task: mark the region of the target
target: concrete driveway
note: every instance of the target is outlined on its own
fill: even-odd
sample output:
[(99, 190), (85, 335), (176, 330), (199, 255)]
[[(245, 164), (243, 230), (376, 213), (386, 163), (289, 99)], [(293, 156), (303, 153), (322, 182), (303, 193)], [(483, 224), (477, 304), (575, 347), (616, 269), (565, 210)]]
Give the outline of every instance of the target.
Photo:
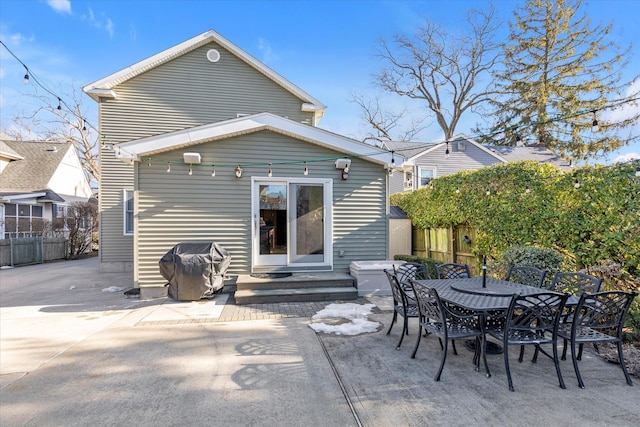
[(117, 288), (127, 289), (132, 286), (130, 274), (100, 274), (97, 258), (0, 270), (0, 374), (1, 398), (0, 422), (1, 426), (41, 425), (198, 425), (357, 426), (493, 425), (640, 426), (640, 379), (634, 387), (627, 386), (619, 366), (607, 363), (588, 351), (580, 365), (587, 388), (578, 388), (570, 360), (560, 363), (568, 389), (559, 389), (552, 362), (542, 356), (536, 365), (530, 362), (531, 350), (522, 365), (513, 359), (512, 370), (516, 392), (508, 391), (502, 356), (488, 356), (493, 376), (488, 378), (473, 369), (471, 354), (459, 344), (459, 356), (449, 355), (440, 383), (432, 380), (441, 356), (436, 338), (425, 338), (415, 359), (410, 358), (417, 328), (414, 321), (400, 351), (394, 350), (401, 327), (395, 326), (390, 336), (385, 335), (391, 315), (389, 297), (369, 298), (379, 308), (369, 319), (381, 323), (378, 332), (355, 336), (317, 335), (309, 326), (309, 313), (289, 305), (267, 304), (241, 308), (252, 313), (269, 313), (262, 320), (233, 320), (233, 298), (224, 294), (211, 301), (180, 303), (167, 300), (143, 301), (128, 299)]

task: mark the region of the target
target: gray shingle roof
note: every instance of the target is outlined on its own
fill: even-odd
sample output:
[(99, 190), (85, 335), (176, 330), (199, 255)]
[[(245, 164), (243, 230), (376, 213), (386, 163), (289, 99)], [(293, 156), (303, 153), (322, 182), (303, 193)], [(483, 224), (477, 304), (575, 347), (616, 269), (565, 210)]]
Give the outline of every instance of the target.
[(68, 151), (72, 147), (71, 143), (36, 142), (18, 141), (3, 141), (4, 145), (24, 159), (11, 161), (2, 172), (0, 176), (0, 191), (5, 193), (10, 192), (25, 192), (42, 191), (48, 189), (48, 184), (60, 164)]
[(485, 145), (485, 147), (497, 153), (507, 161), (512, 162), (530, 160), (551, 164), (561, 169), (567, 169), (571, 167), (571, 164), (566, 160), (544, 147), (538, 146), (495, 146)]
[(383, 141), (382, 144), (383, 148), (392, 151), (397, 154), (405, 158), (405, 159), (409, 159), (437, 145), (437, 143), (408, 142), (402, 141)]

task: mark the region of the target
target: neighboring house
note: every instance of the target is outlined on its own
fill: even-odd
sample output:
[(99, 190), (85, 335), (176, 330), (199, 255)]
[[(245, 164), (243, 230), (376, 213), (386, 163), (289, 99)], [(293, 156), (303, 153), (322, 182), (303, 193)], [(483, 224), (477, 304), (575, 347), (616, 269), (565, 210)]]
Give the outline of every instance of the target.
[(277, 271), (325, 271), (348, 272), (351, 260), (387, 260), (388, 248), (388, 168), (392, 156), (386, 151), (316, 127), (326, 108), (323, 104), (212, 30), (84, 87), (84, 91), (98, 102), (102, 143), (100, 193), (100, 257), (103, 271), (133, 271), (135, 285), (140, 287), (141, 299), (163, 295), (165, 282), (159, 271), (158, 260), (177, 243), (188, 241), (216, 241), (232, 255), (229, 274)]
[(93, 196), (73, 143), (64, 143), (18, 141), (0, 141), (0, 230), (2, 238), (10, 238), (41, 235), (47, 223), (65, 216), (67, 206), (78, 201), (86, 202)]
[(532, 146), (513, 147), (509, 146), (495, 146), (483, 145), (461, 133), (449, 142), (427, 144), (423, 143), (387, 141), (383, 142), (383, 148), (393, 152), (395, 161), (399, 155), (405, 160), (401, 167), (396, 168), (390, 180), (390, 194), (405, 191), (410, 191), (428, 185), (431, 180), (438, 177), (453, 174), (462, 170), (472, 170), (500, 163), (528, 160), (532, 160), (551, 164), (561, 169), (567, 169), (571, 167), (570, 163), (544, 147)]

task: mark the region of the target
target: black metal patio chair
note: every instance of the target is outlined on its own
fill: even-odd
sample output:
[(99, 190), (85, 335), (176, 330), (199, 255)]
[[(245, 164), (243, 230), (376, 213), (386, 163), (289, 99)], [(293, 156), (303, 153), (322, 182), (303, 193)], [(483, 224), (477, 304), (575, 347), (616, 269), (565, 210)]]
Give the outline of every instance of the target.
[(480, 356), (483, 359), (487, 375), (490, 376), (486, 358), (483, 324), (476, 313), (471, 313), (465, 309), (457, 310), (457, 306), (444, 304), (435, 289), (412, 282), (413, 287), (419, 311), (419, 328), (417, 340), (411, 357), (415, 358), (421, 339), (423, 327), (427, 333), (439, 336), (441, 348), (441, 360), (439, 368), (435, 376), (435, 381), (439, 381), (445, 364), (448, 347), (448, 340), (467, 338), (475, 338), (476, 343), (473, 361), (479, 371)]
[[(567, 342), (570, 341), (573, 364), (579, 386), (584, 389), (584, 385), (577, 362), (581, 360), (584, 344), (591, 343), (597, 348), (597, 343), (613, 343), (617, 344), (619, 360), (628, 385), (633, 385), (624, 360), (622, 344), (622, 335), (625, 319), (633, 300), (639, 292), (608, 291), (591, 294), (583, 293), (574, 311), (572, 322), (560, 325), (558, 336), (564, 340), (562, 359), (566, 360)], [(576, 345), (580, 346), (576, 355)]]
[[(502, 342), (505, 367), (509, 389), (514, 391), (509, 362), (509, 353), (508, 349), (510, 345), (517, 345), (521, 346), (536, 345), (536, 356), (538, 351), (551, 358), (554, 362), (559, 382), (560, 388), (566, 388), (560, 370), (557, 345), (559, 323), (568, 295), (548, 292), (538, 294), (522, 296), (514, 295), (508, 308), (504, 322), (487, 328), (486, 332)], [(552, 354), (547, 353), (540, 345), (551, 344)]]
[(604, 279), (594, 277), (583, 273), (573, 272), (555, 272), (552, 283), (551, 282), (550, 290), (563, 293), (567, 293), (574, 296), (580, 296), (584, 293), (598, 293)]
[(393, 266), (394, 273), (403, 287), (412, 291), (411, 280), (429, 280), (431, 279), (428, 267), (424, 264), (412, 262), (406, 262), (396, 267), (395, 263)]
[(404, 336), (408, 334), (408, 318), (417, 318), (419, 314), (412, 288), (406, 289), (400, 283), (396, 275), (384, 269), (391, 287), (394, 307), (393, 317), (386, 335), (389, 335), (395, 323), (397, 322), (398, 314), (403, 317), (403, 325), (399, 341), (396, 346), (396, 350), (399, 350), (403, 341)]
[(544, 282), (547, 271), (539, 268), (529, 266), (511, 265), (506, 276), (505, 280), (529, 286), (541, 288)]
[(448, 263), (444, 263), (446, 264), (441, 264), (436, 267), (437, 274), (439, 279), (452, 279), (467, 278), (471, 278), (471, 273), (468, 264)]

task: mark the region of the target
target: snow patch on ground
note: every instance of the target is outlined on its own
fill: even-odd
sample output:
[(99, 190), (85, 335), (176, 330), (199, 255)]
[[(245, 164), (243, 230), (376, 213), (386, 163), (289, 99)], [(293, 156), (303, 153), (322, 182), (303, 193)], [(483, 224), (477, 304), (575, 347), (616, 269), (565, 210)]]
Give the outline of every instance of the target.
[(309, 325), (315, 332), (330, 333), (338, 335), (356, 335), (366, 333), (376, 332), (381, 324), (377, 322), (368, 321), (366, 317), (372, 313), (371, 310), (376, 305), (370, 304), (343, 303), (341, 304), (330, 304), (313, 316), (312, 321), (326, 318), (327, 322), (313, 322)]

